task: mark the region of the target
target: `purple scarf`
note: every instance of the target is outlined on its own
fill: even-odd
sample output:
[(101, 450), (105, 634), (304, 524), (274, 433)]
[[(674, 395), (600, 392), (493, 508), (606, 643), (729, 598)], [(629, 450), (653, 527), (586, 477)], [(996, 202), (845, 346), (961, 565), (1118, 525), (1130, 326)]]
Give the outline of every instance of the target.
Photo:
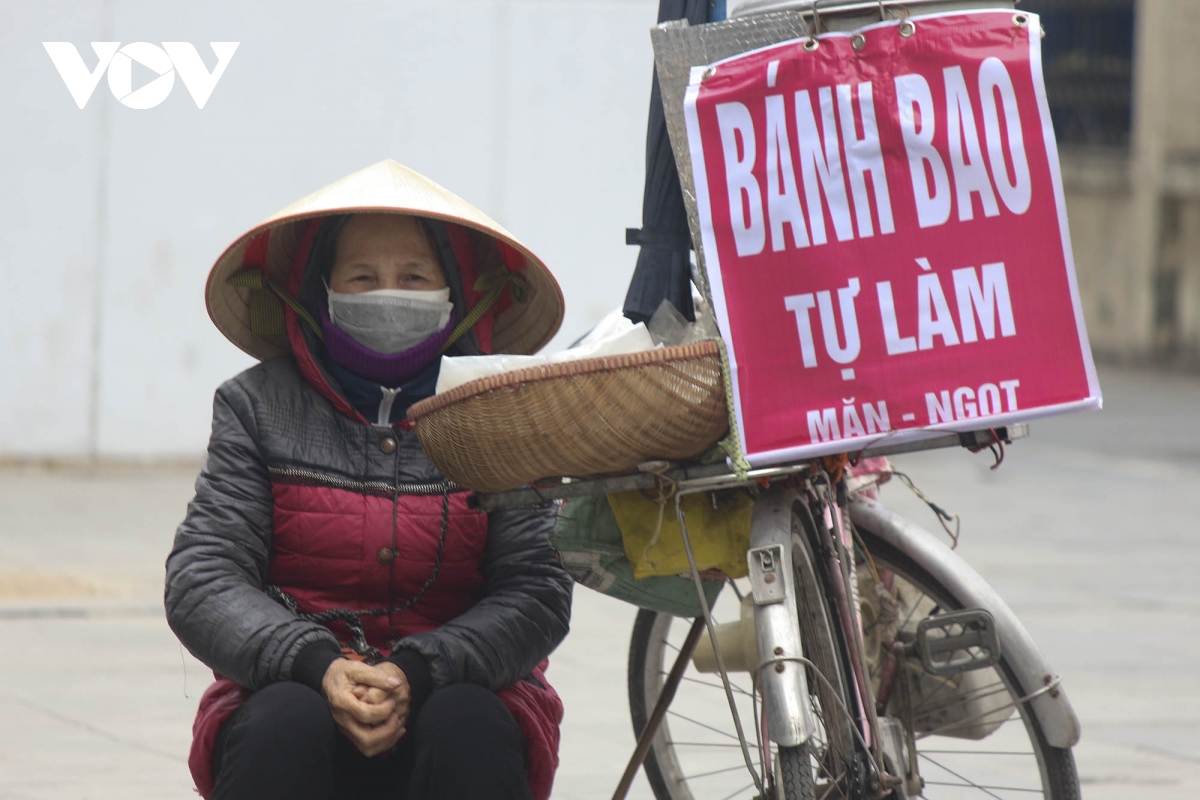
[(456, 324), (456, 313), (452, 310), (446, 326), (415, 346), (399, 353), (388, 355), (381, 354), (362, 345), (338, 328), (329, 317), (327, 304), (319, 303), (319, 310), (324, 337), (323, 343), (331, 359), (340, 366), (356, 374), (389, 387), (397, 386), (418, 373), (431, 363), (449, 338)]

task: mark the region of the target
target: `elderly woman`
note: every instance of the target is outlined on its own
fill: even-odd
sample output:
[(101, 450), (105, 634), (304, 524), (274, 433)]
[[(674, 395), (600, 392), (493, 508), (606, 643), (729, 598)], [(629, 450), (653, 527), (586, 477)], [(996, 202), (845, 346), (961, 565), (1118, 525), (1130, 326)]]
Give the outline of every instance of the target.
[(548, 541), (554, 513), (543, 506), (483, 513), (467, 506), (467, 494), (440, 475), (405, 422), (406, 408), (434, 391), (441, 353), (535, 352), (551, 337), (562, 319), (562, 297), (552, 276), (519, 242), (472, 206), (395, 162), (381, 162), (300, 200), (242, 237), (220, 257), (208, 281), (209, 314), (228, 339), (263, 361), (218, 388), (207, 459), (167, 563), (165, 602), (170, 625), (188, 649), (218, 674), (200, 702), (189, 763), (199, 791), (205, 798), (537, 798), (548, 798), (556, 762), (561, 702), (544, 677), (545, 658), (567, 633), (572, 584)]

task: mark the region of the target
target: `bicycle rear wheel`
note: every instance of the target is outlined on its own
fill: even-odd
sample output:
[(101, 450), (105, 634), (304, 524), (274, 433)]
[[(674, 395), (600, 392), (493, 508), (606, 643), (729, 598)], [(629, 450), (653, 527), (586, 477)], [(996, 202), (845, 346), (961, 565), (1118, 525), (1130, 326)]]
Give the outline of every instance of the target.
[[(967, 673), (955, 680), (935, 679), (909, 664), (902, 670), (884, 714), (902, 721), (924, 786), (909, 795), (934, 800), (1014, 799), (1079, 800), (1079, 786), (1071, 750), (1051, 747), (1021, 694), (1013, 671), (1002, 657), (997, 667)], [(699, 673), (691, 665), (646, 759), (645, 772), (658, 800), (754, 797), (756, 792), (745, 769), (718, 676)], [(628, 677), (630, 708), (635, 734), (643, 728), (688, 627), (686, 620), (642, 610), (636, 619), (631, 640)], [(959, 608), (952, 594), (916, 564), (868, 531), (858, 530), (877, 570), (892, 574), (894, 591), (903, 595), (907, 619), (896, 620), (901, 631), (922, 619)], [(828, 765), (838, 736), (836, 719), (829, 716), (833, 699), (819, 697), (810, 675), (820, 730), (807, 757), (818, 784), (816, 796), (828, 799), (867, 797), (859, 783), (834, 776)], [(832, 633), (802, 630), (807, 656), (842, 682), (836, 691), (851, 710), (837, 617), (824, 610), (814, 615), (811, 601), (803, 603), (801, 619), (826, 619)], [(731, 675), (744, 728), (751, 737), (757, 725), (753, 709), (758, 698), (747, 673)], [(738, 618), (737, 598), (727, 591), (719, 598), (713, 613), (719, 623)], [(827, 596), (822, 579), (812, 572), (797, 573), (798, 583), (808, 582), (810, 595)], [(880, 661), (872, 664), (872, 680), (878, 684)], [(868, 641), (879, 632), (868, 629)], [(873, 589), (859, 583), (863, 594)], [(813, 655), (827, 650), (820, 660)]]

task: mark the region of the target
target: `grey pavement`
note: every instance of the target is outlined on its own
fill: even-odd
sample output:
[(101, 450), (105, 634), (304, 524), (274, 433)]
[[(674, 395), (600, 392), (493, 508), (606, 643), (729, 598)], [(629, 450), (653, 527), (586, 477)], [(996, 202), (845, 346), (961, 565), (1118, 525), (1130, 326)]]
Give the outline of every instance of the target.
[[(1101, 371), (1106, 410), (1034, 423), (1032, 437), (1011, 446), (1001, 469), (990, 471), (990, 456), (949, 450), (894, 459), (929, 495), (964, 518), (960, 551), (1007, 599), (1059, 672), (1083, 722), (1084, 734), (1076, 754), (1087, 800), (1200, 797), (1200, 396), (1200, 379), (1110, 369)], [(194, 798), (186, 764), (192, 714), (211, 673), (182, 650), (165, 625), (160, 607), (162, 564), (190, 493), (196, 465), (148, 468), (0, 468), (0, 800)], [(568, 707), (555, 798), (609, 797), (634, 742), (625, 701), (625, 658), (634, 609), (579, 588), (571, 636), (553, 657), (550, 675)], [(884, 489), (883, 502), (932, 528), (933, 516), (906, 489), (895, 482)], [(640, 778), (632, 797), (651, 797)]]

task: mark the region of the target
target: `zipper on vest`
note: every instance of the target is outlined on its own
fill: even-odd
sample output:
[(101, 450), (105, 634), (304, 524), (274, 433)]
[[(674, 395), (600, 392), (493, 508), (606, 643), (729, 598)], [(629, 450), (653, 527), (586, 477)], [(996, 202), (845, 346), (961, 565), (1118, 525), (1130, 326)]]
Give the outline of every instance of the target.
[(268, 471), (272, 476), (362, 493), (421, 495), (432, 495), (465, 490), (449, 480), (391, 484), (380, 481), (355, 481), (332, 476), (315, 471), (299, 468), (270, 467)]
[(401, 388), (390, 389), (381, 385), (382, 395), (378, 412), (377, 425), (382, 426), (390, 426), (390, 417), (392, 408), (395, 400), (402, 390)]

